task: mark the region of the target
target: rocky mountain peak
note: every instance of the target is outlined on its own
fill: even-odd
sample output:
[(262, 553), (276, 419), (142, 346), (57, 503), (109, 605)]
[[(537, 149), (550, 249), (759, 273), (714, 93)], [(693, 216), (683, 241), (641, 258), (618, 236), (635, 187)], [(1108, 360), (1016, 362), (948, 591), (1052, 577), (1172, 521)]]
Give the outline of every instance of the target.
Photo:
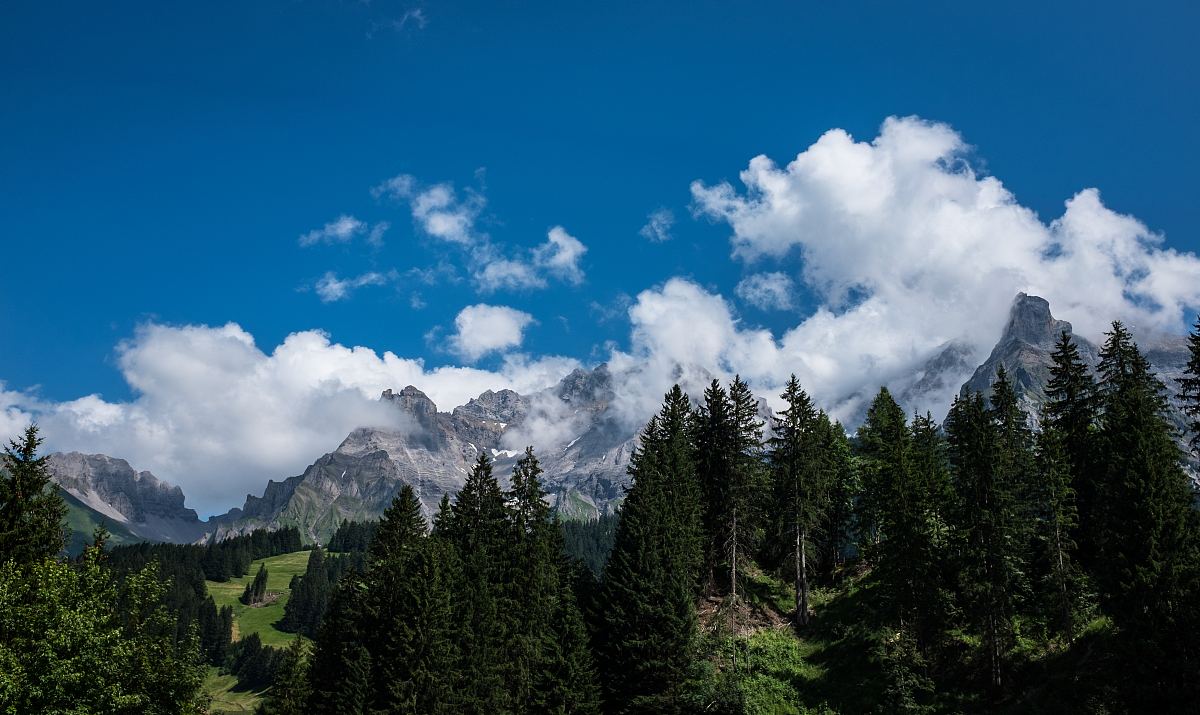
[(1017, 340), (1031, 345), (1052, 347), (1062, 332), (1072, 333), (1072, 326), (1069, 322), (1055, 319), (1052, 315), (1048, 301), (1041, 297), (1019, 293), (1015, 299), (1011, 309), (1009, 319), (1000, 341)]
[(381, 401), (389, 402), (413, 416), (418, 425), (427, 430), (433, 429), (437, 422), (437, 406), (425, 393), (410, 384), (398, 392), (394, 392), (390, 389), (384, 390), (380, 397)]
[(470, 417), (507, 424), (519, 422), (528, 412), (530, 404), (527, 398), (509, 389), (503, 389), (498, 391), (487, 390), (476, 398), (473, 398), (465, 405), (454, 408), (452, 414), (461, 417)]
[(613, 398), (612, 376), (606, 364), (602, 363), (592, 370), (577, 368), (562, 379), (554, 389), (554, 393), (562, 400), (577, 407), (592, 406), (609, 402)]

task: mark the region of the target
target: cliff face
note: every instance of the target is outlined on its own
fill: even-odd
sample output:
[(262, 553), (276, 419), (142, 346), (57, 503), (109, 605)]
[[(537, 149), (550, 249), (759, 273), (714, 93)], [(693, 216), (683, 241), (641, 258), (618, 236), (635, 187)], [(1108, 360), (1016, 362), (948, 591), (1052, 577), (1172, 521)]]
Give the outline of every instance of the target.
[[(1046, 399), (1046, 388), (1050, 379), (1051, 355), (1062, 331), (1071, 335), (1084, 362), (1095, 371), (1100, 361), (1099, 348), (1087, 339), (1073, 334), (1071, 323), (1053, 318), (1048, 302), (1040, 297), (1019, 294), (1015, 300), (1005, 330), (987, 360), (977, 368), (971, 378), (962, 386), (961, 393), (972, 391), (990, 395), (998, 367), (1003, 365), (1010, 375), (1027, 413), (1036, 419)], [(1167, 417), (1182, 433), (1188, 421), (1177, 398), (1178, 380), (1183, 375), (1189, 355), (1186, 336), (1135, 336), (1153, 370), (1165, 386), (1169, 405)]]
[(83, 506), (120, 524), (138, 538), (156, 541), (190, 542), (202, 537), (207, 526), (199, 520), (194, 510), (184, 507), (184, 493), (179, 487), (163, 482), (147, 471), (136, 471), (124, 460), (100, 454), (85, 454), (72, 452), (48, 454), (47, 466), (54, 481)]

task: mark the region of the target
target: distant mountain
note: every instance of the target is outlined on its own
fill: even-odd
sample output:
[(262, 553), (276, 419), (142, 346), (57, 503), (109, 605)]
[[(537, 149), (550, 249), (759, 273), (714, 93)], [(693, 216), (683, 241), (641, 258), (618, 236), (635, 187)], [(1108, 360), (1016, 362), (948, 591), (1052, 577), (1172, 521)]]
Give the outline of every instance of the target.
[(47, 466), (53, 480), (68, 497), (68, 505), (72, 512), (71, 524), (73, 532), (88, 528), (87, 538), (97, 523), (103, 523), (115, 537), (114, 541), (131, 541), (142, 540), (187, 543), (203, 538), (208, 526), (199, 520), (195, 511), (184, 506), (184, 495), (179, 487), (163, 482), (147, 471), (136, 472), (125, 460), (98, 454), (85, 454), (70, 452), (48, 454)]
[[(972, 391), (990, 395), (998, 367), (1003, 365), (1014, 383), (1022, 403), (1028, 414), (1036, 418), (1046, 400), (1046, 388), (1050, 379), (1051, 355), (1062, 331), (1072, 336), (1082, 358), (1094, 371), (1100, 362), (1099, 348), (1087, 339), (1074, 334), (1071, 323), (1053, 318), (1049, 304), (1045, 299), (1020, 293), (1014, 301), (1008, 322), (999, 340), (987, 359), (961, 388), (961, 394)], [(1186, 336), (1168, 335), (1140, 335), (1135, 332), (1135, 340), (1166, 388), (1169, 404), (1168, 417), (1183, 436), (1187, 421), (1177, 397), (1178, 380), (1184, 373), (1189, 356)]]
[(496, 475), (505, 483), (526, 442), (537, 441), (549, 498), (564, 516), (592, 516), (611, 511), (622, 497), (628, 480), (626, 470), (637, 430), (622, 424), (609, 410), (613, 395), (611, 376), (604, 364), (592, 370), (575, 370), (550, 389), (526, 397), (511, 390), (488, 391), (449, 412), (439, 412), (433, 401), (416, 387), (384, 391), (379, 398), (404, 414), (403, 428), (357, 428), (334, 451), (319, 458), (301, 474), (280, 482), (270, 481), (260, 497), (248, 495), (243, 507), (211, 520), (218, 538), (262, 527), (297, 526), (308, 539), (325, 541), (343, 519), (377, 519), (405, 483), (414, 486), (427, 517), (432, 517), (443, 495), (457, 493), (480, 452), (494, 458)]
[[(640, 426), (616, 413), (613, 375), (604, 364), (590, 370), (576, 369), (550, 388), (527, 396), (510, 390), (488, 391), (445, 413), (416, 386), (382, 392), (380, 400), (396, 409), (399, 427), (362, 427), (354, 430), (332, 451), (319, 458), (300, 474), (280, 481), (270, 480), (260, 496), (247, 495), (244, 505), (203, 523), (184, 504), (183, 491), (110, 456), (73, 453), (50, 455), (50, 468), (56, 482), (69, 496), (76, 530), (89, 536), (93, 524), (103, 521), (118, 538), (189, 542), (212, 536), (222, 538), (260, 528), (298, 527), (307, 540), (325, 542), (343, 519), (377, 519), (405, 483), (414, 486), (427, 518), (432, 517), (443, 495), (455, 495), (481, 452), (490, 455), (501, 484), (506, 484), (514, 464), (527, 444), (536, 447), (550, 501), (565, 518), (588, 518), (615, 511), (630, 481), (626, 472)], [(953, 395), (971, 390), (990, 394), (997, 367), (1006, 366), (1030, 415), (1037, 415), (1046, 398), (1051, 353), (1061, 332), (1073, 333), (1071, 324), (1054, 318), (1045, 299), (1020, 293), (1014, 301), (1008, 322), (995, 346), (981, 365), (973, 347), (956, 341), (945, 344), (921, 368), (894, 386), (894, 393), (906, 408), (920, 411), (947, 404)], [(1173, 396), (1188, 357), (1185, 336), (1138, 336), (1139, 344)], [(698, 368), (681, 369), (680, 379), (690, 388), (701, 389), (711, 376)], [(1083, 359), (1094, 368), (1100, 359), (1096, 345), (1075, 335)], [(1173, 402), (1170, 417), (1180, 429), (1185, 424), (1182, 413)], [(764, 417), (769, 414), (764, 400), (759, 406)]]

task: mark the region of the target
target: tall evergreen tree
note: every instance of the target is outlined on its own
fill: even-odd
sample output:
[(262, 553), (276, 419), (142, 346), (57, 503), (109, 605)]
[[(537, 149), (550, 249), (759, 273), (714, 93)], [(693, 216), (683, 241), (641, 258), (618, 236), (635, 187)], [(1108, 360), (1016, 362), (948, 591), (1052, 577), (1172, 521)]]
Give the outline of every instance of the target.
[(797, 626), (807, 625), (809, 618), (808, 554), (813, 533), (825, 511), (827, 500), (827, 474), (818, 414), (809, 397), (793, 373), (780, 396), (786, 405), (773, 419), (773, 434), (769, 441), (769, 457), (774, 479), (775, 503), (783, 512), (777, 521), (784, 536), (790, 536), (796, 596), (795, 621)]
[(1046, 388), (1047, 401), (1044, 409), (1043, 428), (1054, 430), (1060, 438), (1078, 514), (1078, 523), (1072, 534), (1082, 547), (1080, 555), (1086, 558), (1094, 549), (1090, 547), (1091, 513), (1093, 505), (1099, 506), (1094, 493), (1096, 486), (1096, 429), (1099, 406), (1095, 381), (1068, 333), (1063, 330), (1051, 356), (1050, 379)]
[(891, 495), (897, 485), (907, 481), (908, 453), (911, 436), (903, 412), (884, 386), (868, 408), (865, 422), (857, 431), (862, 459), (863, 498), (859, 504), (860, 546), (868, 560), (877, 565), (882, 561), (878, 553), (878, 544), (886, 537), (884, 520), (890, 507)]
[(827, 586), (834, 582), (835, 573), (845, 560), (854, 532), (854, 510), (862, 489), (857, 467), (846, 431), (839, 422), (830, 422), (827, 416), (821, 415), (822, 452), (825, 456), (828, 472), (828, 490), (827, 507), (819, 530), (817, 552), (821, 579)]
[(0, 457), (0, 560), (14, 559), (18, 564), (27, 564), (58, 555), (65, 547), (66, 535), (64, 524), (67, 508), (55, 485), (51, 481), (46, 465), (46, 457), (36, 454), (42, 442), (36, 425), (29, 425), (19, 439), (11, 440)]
[(371, 564), (377, 564), (413, 544), (426, 533), (426, 524), (421, 512), (421, 506), (411, 485), (405, 483), (384, 512), (369, 549), (369, 559)]
[(1196, 620), (1191, 602), (1198, 594), (1197, 516), (1190, 482), (1182, 467), (1174, 431), (1165, 418), (1164, 389), (1124, 326), (1115, 321), (1101, 353), (1100, 380), (1103, 408), (1099, 440), (1103, 467), (1097, 492), (1103, 508), (1095, 510), (1094, 538), (1098, 554), (1091, 569), (1105, 609), (1153, 669), (1146, 674), (1151, 680), (1147, 693), (1169, 687), (1179, 664), (1196, 663)]
[(1190, 447), (1193, 451), (1200, 452), (1200, 316), (1198, 316), (1188, 340), (1189, 357), (1183, 378), (1179, 379), (1179, 398), (1182, 403), (1184, 412), (1191, 418), (1188, 425), (1191, 434), (1189, 440)]
[(256, 715), (305, 715), (309, 712), (308, 701), (310, 694), (310, 686), (307, 677), (308, 664), (307, 657), (307, 648), (302, 638), (296, 637), (285, 652), (272, 684), (263, 702), (256, 710)]
[(247, 584), (240, 599), (243, 604), (248, 605), (257, 605), (263, 602), (266, 594), (268, 573), (264, 563), (263, 563), (253, 580)]
[[(1019, 504), (1009, 479), (1016, 458), (1003, 454), (1001, 431), (996, 415), (985, 407), (982, 395), (975, 393), (955, 400), (947, 421), (954, 484), (957, 495), (957, 507), (954, 524), (958, 539), (958, 562), (965, 613), (971, 626), (982, 636), (993, 689), (997, 692), (1004, 684), (1005, 663), (1014, 637), (1015, 602), (1024, 565), (1022, 554), (1024, 544), (1019, 537)], [(998, 382), (996, 403), (1007, 404), (1008, 398), (1003, 393), (1012, 389), (1004, 382)]]
[(511, 706), (505, 683), (507, 633), (511, 630), (513, 608), (508, 599), (504, 582), (511, 559), (511, 527), (502, 492), (493, 472), (492, 461), (482, 452), (451, 508), (451, 514), (444, 526), (445, 536), (458, 553), (461, 571), (458, 596), (455, 603), (457, 621), (471, 640), (471, 647), (464, 650), (459, 668), (464, 682), (462, 694), (468, 710), (503, 711)]
[(629, 468), (633, 481), (623, 505), (612, 554), (606, 566), (600, 593), (602, 631), (598, 646), (604, 697), (608, 710), (624, 713), (684, 712), (684, 684), (692, 668), (696, 627), (695, 592), (702, 558), (699, 491), (695, 475), (695, 455), (689, 436), (690, 408), (687, 397), (677, 385), (666, 396), (662, 409), (645, 427)]
[(1074, 536), (1078, 526), (1078, 516), (1069, 463), (1062, 434), (1052, 426), (1046, 424), (1036, 437), (1037, 474), (1039, 487), (1037, 491), (1037, 514), (1038, 562), (1041, 566), (1040, 581), (1038, 585), (1039, 601), (1046, 616), (1050, 630), (1071, 640), (1083, 610), (1086, 591), (1086, 579), (1078, 563), (1077, 548)]

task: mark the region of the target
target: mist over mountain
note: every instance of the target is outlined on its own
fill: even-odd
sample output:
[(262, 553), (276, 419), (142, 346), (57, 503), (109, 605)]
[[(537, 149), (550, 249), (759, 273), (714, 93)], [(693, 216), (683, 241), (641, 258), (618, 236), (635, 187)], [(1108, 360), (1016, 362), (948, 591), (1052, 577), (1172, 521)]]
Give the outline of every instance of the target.
[[(591, 369), (575, 368), (550, 388), (523, 395), (511, 389), (488, 390), (445, 412), (416, 385), (382, 391), (377, 404), (391, 413), (382, 421), (391, 426), (357, 426), (333, 449), (295, 476), (270, 481), (258, 495), (248, 494), (243, 505), (201, 523), (193, 510), (184, 508), (182, 491), (130, 466), (126, 461), (101, 455), (54, 454), (50, 466), (60, 486), (100, 514), (116, 519), (139, 537), (151, 540), (188, 541), (214, 536), (219, 539), (261, 528), (298, 527), (306, 540), (325, 541), (342, 521), (377, 519), (403, 485), (413, 486), (426, 517), (431, 518), (443, 496), (456, 494), (480, 453), (491, 457), (503, 485), (524, 448), (533, 445), (541, 461), (549, 501), (563, 518), (592, 518), (616, 510), (629, 484), (626, 470), (644, 420), (632, 419), (616, 391), (624, 384), (634, 384), (637, 375), (617, 376), (606, 363)], [(942, 420), (953, 396), (973, 391), (989, 395), (998, 367), (1005, 366), (1026, 411), (1035, 420), (1045, 400), (1052, 348), (1062, 332), (1072, 335), (1085, 362), (1094, 369), (1100, 358), (1094, 343), (1074, 333), (1070, 322), (1055, 319), (1046, 299), (1021, 293), (1013, 301), (1002, 333), (983, 363), (972, 363), (973, 348), (961, 343), (949, 343), (912, 375), (892, 387), (906, 412), (929, 411)], [(1142, 348), (1171, 395), (1188, 357), (1185, 337), (1148, 333)], [(695, 400), (714, 376), (701, 368), (679, 366), (674, 374)], [(1169, 418), (1181, 429), (1186, 421), (1172, 395)], [(848, 413), (844, 427), (853, 432), (861, 419), (861, 412)], [(764, 421), (773, 395), (760, 395)], [(874, 392), (879, 386), (862, 386), (863, 395)]]

